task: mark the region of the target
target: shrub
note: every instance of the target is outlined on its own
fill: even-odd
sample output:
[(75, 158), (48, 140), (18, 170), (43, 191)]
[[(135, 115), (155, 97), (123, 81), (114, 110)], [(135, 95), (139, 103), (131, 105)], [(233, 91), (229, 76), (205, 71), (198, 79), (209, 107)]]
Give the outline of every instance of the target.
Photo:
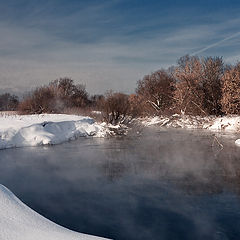
[(112, 124), (116, 124), (125, 119), (129, 109), (129, 106), (128, 95), (124, 94), (119, 92), (115, 93), (111, 91), (110, 91), (105, 95), (104, 99), (102, 99), (100, 104), (103, 117), (105, 121)]

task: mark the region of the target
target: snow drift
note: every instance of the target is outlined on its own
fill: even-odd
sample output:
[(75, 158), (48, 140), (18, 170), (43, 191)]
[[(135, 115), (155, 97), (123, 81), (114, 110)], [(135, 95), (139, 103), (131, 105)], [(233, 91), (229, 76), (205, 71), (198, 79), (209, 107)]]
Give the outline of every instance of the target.
[(75, 232), (67, 229), (56, 224), (45, 218), (27, 206), (16, 197), (12, 192), (2, 185), (0, 183), (0, 239), (5, 240), (69, 240), (87, 240), (102, 239), (104, 238), (97, 237)]
[[(174, 115), (167, 117), (161, 116), (157, 116), (148, 118), (144, 118), (140, 119), (141, 123), (145, 126), (158, 125), (161, 127), (167, 127), (191, 129), (204, 129), (212, 131), (222, 131), (231, 133), (236, 134), (240, 134), (240, 116), (232, 115), (233, 116), (216, 117), (212, 116), (204, 117), (196, 116), (182, 115), (174, 114)], [(236, 145), (240, 146), (240, 139), (237, 139), (235, 142)]]
[(74, 115), (56, 114), (43, 114), (39, 115), (4, 115), (0, 116), (0, 149), (10, 148), (14, 147), (33, 146), (49, 144), (57, 144), (72, 140), (82, 136), (98, 136), (100, 137), (105, 135), (106, 129), (103, 125), (95, 123), (93, 119), (89, 117), (78, 116)]

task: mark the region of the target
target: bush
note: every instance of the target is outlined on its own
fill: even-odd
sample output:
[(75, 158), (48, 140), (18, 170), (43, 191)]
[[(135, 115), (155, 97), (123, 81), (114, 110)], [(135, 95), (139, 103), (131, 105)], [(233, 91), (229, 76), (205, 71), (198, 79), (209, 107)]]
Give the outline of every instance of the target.
[(129, 106), (128, 95), (121, 93), (117, 92), (117, 94), (111, 91), (107, 93), (103, 99), (102, 99), (100, 104), (103, 117), (105, 121), (112, 124), (116, 124), (125, 119), (129, 109)]

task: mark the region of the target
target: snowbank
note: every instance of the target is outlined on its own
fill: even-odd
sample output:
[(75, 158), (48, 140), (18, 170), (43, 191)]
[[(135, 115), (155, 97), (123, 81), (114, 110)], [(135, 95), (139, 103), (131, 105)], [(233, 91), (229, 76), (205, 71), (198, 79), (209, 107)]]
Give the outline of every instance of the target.
[(209, 124), (211, 119), (209, 118), (204, 118), (199, 116), (195, 116), (181, 115), (175, 114), (173, 115), (168, 117), (164, 116), (158, 116), (147, 118), (140, 119), (140, 120), (144, 126), (159, 125), (162, 127), (185, 128), (190, 129), (203, 129), (207, 128), (206, 124)]
[(182, 115), (175, 114), (169, 117), (159, 116), (148, 118), (141, 119), (142, 124), (146, 126), (157, 125), (168, 127), (174, 127), (194, 129), (196, 128), (201, 129), (208, 129), (214, 131), (221, 131), (236, 132), (240, 132), (240, 116), (235, 116), (215, 117), (211, 116), (207, 117), (194, 116)]
[(11, 192), (7, 188), (0, 184), (0, 239), (5, 240), (77, 240), (104, 239), (84, 234), (79, 233), (69, 230), (54, 223), (40, 215), (31, 209), (23, 203)]
[[(212, 131), (222, 131), (234, 133), (240, 133), (240, 116), (236, 116), (232, 115), (233, 116), (216, 117), (212, 116), (206, 117), (195, 116), (181, 115), (176, 114), (169, 117), (159, 116), (147, 118), (140, 119), (141, 123), (145, 126), (158, 125), (162, 127), (184, 128), (189, 129), (206, 129)], [(235, 143), (237, 146), (240, 146), (240, 139), (236, 139)]]
[(240, 130), (240, 116), (223, 116), (225, 117), (221, 117), (215, 118), (213, 124), (208, 128), (211, 130), (222, 130), (234, 132), (239, 132)]
[(56, 114), (42, 114), (40, 115), (4, 115), (0, 116), (0, 149), (10, 148), (14, 147), (33, 146), (49, 144), (57, 144), (65, 142), (83, 136), (96, 136), (101, 137), (105, 136), (107, 130), (105, 126), (100, 124), (95, 123), (93, 119), (89, 117), (78, 116), (74, 115)]

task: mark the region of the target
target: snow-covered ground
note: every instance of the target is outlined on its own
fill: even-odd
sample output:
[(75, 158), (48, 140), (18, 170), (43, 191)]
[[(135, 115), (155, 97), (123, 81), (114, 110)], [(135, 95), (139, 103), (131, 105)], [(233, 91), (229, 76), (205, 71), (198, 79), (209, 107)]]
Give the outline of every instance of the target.
[(2, 114), (0, 117), (0, 149), (10, 148), (14, 147), (33, 146), (49, 144), (57, 144), (65, 142), (83, 136), (93, 136), (102, 137), (106, 135), (107, 131), (107, 127), (103, 124), (99, 124), (94, 122), (93, 118), (74, 115), (58, 114), (22, 115), (8, 115)]
[[(0, 149), (28, 146), (34, 146), (50, 144), (57, 144), (72, 140), (82, 136), (90, 136), (103, 137), (109, 134), (113, 134), (116, 130), (124, 128), (120, 125), (114, 126), (104, 123), (96, 123), (92, 118), (74, 115), (58, 114), (22, 115), (16, 115), (0, 114)], [(213, 131), (222, 131), (236, 133), (240, 133), (240, 116), (233, 116), (215, 117), (211, 116), (207, 117), (180, 115), (176, 114), (169, 117), (161, 116), (137, 119), (145, 126), (158, 125), (162, 127), (167, 127), (191, 129), (207, 129)], [(240, 146), (240, 139), (236, 139), (235, 143)]]
[(56, 224), (45, 218), (36, 212), (31, 209), (18, 199), (12, 192), (2, 185), (0, 185), (0, 239), (3, 240), (87, 240), (102, 239), (104, 238), (97, 237), (75, 232), (67, 229)]
[[(240, 116), (234, 116), (236, 115), (231, 116), (217, 117), (212, 116), (206, 117), (195, 116), (181, 115), (176, 114), (169, 117), (159, 116), (147, 118), (144, 118), (140, 119), (141, 123), (145, 126), (158, 125), (162, 127), (187, 128), (185, 129), (206, 129), (212, 131), (222, 131), (237, 134), (235, 133), (240, 133)], [(240, 146), (240, 139), (237, 139), (235, 142), (236, 145)]]

